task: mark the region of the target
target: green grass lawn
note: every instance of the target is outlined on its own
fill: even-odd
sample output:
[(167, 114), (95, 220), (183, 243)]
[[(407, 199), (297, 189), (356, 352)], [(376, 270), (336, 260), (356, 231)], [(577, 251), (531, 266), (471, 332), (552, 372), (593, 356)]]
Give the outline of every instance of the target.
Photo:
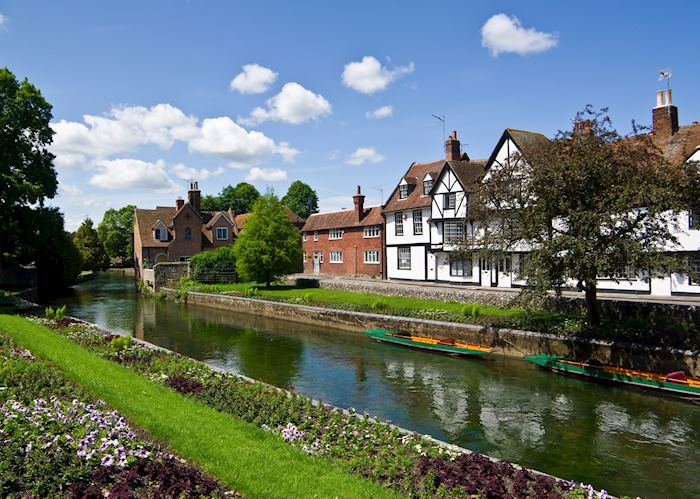
[(179, 455), (194, 462), (206, 472), (248, 497), (395, 497), (391, 492), (369, 481), (348, 473), (341, 465), (328, 460), (310, 456), (290, 446), (278, 437), (229, 415), (216, 411), (199, 402), (153, 382), (125, 368), (97, 356), (46, 328), (18, 316), (0, 315), (0, 331), (37, 355), (44, 357), (61, 369), (74, 381), (116, 409), (131, 421), (146, 430), (157, 439), (166, 443)]
[[(194, 284), (189, 290), (216, 293), (244, 294), (247, 288), (257, 287), (260, 297), (300, 298), (306, 301), (336, 304), (347, 304), (371, 306), (375, 302), (380, 299), (387, 303), (387, 308), (403, 309), (441, 310), (459, 314), (466, 303), (452, 301), (448, 302), (438, 300), (413, 298), (324, 288), (300, 288), (287, 284), (273, 284), (268, 288), (263, 284), (258, 284), (250, 283), (218, 284)], [(518, 317), (525, 314), (525, 310), (517, 308), (503, 308), (494, 306), (480, 305), (479, 310), (482, 315), (497, 317)], [(560, 315), (542, 311), (535, 311), (533, 315), (545, 317)]]

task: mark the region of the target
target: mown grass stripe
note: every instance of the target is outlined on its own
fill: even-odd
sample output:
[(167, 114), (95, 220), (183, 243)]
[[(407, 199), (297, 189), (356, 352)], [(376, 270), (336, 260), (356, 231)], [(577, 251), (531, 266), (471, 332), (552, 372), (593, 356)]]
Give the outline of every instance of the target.
[(206, 472), (248, 497), (272, 498), (279, 497), (395, 497), (393, 493), (372, 482), (350, 474), (338, 464), (307, 455), (253, 425), (210, 408), (202, 403), (179, 394), (166, 387), (157, 384), (123, 367), (101, 358), (47, 328), (17, 316), (0, 315), (0, 331), (38, 355), (46, 358), (60, 368), (73, 380), (110, 405), (158, 439), (168, 443), (177, 454), (197, 464)]

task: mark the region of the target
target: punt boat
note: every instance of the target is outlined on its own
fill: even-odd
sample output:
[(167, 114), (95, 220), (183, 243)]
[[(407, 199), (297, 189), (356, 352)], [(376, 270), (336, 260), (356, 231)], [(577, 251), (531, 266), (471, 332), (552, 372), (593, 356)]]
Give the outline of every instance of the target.
[(526, 356), (525, 360), (556, 372), (631, 385), (654, 390), (659, 392), (695, 398), (700, 398), (700, 379), (687, 377), (684, 371), (677, 371), (665, 374), (601, 364), (595, 361), (578, 362), (558, 356), (538, 355)]
[(463, 356), (479, 356), (488, 354), (496, 350), (490, 347), (474, 344), (454, 339), (441, 339), (437, 338), (413, 335), (403, 332), (394, 332), (385, 330), (373, 329), (363, 331), (363, 333), (373, 339), (382, 342), (391, 343), (403, 346), (452, 355)]

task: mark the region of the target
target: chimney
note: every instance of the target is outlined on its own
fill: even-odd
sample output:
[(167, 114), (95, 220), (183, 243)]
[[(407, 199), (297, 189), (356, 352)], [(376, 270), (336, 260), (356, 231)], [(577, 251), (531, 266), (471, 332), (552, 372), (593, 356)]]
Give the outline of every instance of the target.
[(190, 181), (189, 185), (188, 198), (189, 203), (199, 215), (200, 211), (200, 207), (201, 193), (198, 187), (198, 182), (194, 181)]
[(576, 138), (576, 137), (589, 135), (591, 132), (591, 120), (577, 120), (574, 122), (573, 133), (573, 137)]
[(453, 131), (450, 137), (445, 141), (446, 160), (450, 161), (453, 160), (461, 160), (462, 158), (460, 147), (460, 142), (457, 138), (457, 132)]
[(176, 201), (176, 210), (179, 211), (184, 205), (184, 201), (182, 197), (178, 197)]
[(672, 98), (671, 89), (657, 91), (657, 103), (652, 112), (653, 124), (653, 133), (660, 138), (669, 138), (678, 131), (678, 110), (676, 106), (672, 105)]
[(353, 199), (355, 207), (355, 212), (358, 222), (362, 220), (364, 216), (364, 202), (365, 196), (361, 194), (361, 189), (358, 184), (356, 195), (353, 196)]

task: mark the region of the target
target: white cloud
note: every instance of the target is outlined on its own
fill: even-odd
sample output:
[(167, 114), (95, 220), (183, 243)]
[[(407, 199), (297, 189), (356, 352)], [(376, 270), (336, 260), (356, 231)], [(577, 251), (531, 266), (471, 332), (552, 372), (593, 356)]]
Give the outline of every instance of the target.
[(267, 121), (279, 121), (292, 124), (299, 124), (310, 120), (314, 120), (331, 113), (331, 105), (323, 96), (314, 93), (295, 82), (285, 83), (281, 92), (266, 101), (267, 108), (256, 107), (248, 118), (239, 118), (238, 122), (245, 125), (255, 125)]
[(384, 156), (380, 154), (376, 151), (374, 147), (361, 147), (356, 150), (346, 159), (345, 163), (358, 166), (367, 163), (375, 164), (380, 162), (384, 160)]
[(372, 94), (385, 89), (392, 82), (401, 76), (401, 75), (414, 72), (415, 67), (412, 62), (407, 66), (400, 66), (390, 69), (381, 65), (381, 64), (374, 56), (364, 56), (360, 62), (351, 62), (345, 65), (342, 76), (343, 84), (352, 89), (365, 94)]
[(172, 166), (171, 169), (172, 173), (177, 177), (183, 180), (205, 180), (214, 175), (218, 175), (224, 172), (224, 169), (220, 167), (213, 171), (206, 169), (198, 169), (191, 167), (189, 167), (181, 163), (179, 163)]
[(335, 160), (336, 160), (340, 157), (341, 153), (341, 151), (337, 149), (335, 150), (333, 150), (328, 156), (328, 160), (334, 161)]
[(515, 53), (521, 55), (527, 55), (546, 51), (557, 46), (558, 42), (556, 34), (541, 32), (533, 28), (523, 28), (520, 21), (517, 17), (499, 13), (488, 19), (481, 29), (482, 41), (482, 46), (488, 48), (492, 56), (496, 57), (501, 53)]
[(111, 190), (122, 189), (130, 189), (134, 188), (159, 192), (175, 192), (181, 189), (171, 180), (167, 174), (164, 160), (159, 160), (154, 163), (133, 159), (127, 159), (101, 160), (96, 162), (97, 173), (92, 176), (89, 181), (91, 185)]
[(234, 77), (230, 84), (231, 91), (237, 91), (243, 94), (259, 94), (267, 91), (271, 85), (276, 79), (278, 74), (270, 69), (256, 64), (247, 64), (243, 66), (243, 71)]
[(7, 17), (1, 14), (0, 15), (0, 31), (7, 31), (7, 25), (9, 21)]
[(58, 190), (58, 194), (61, 196), (78, 196), (83, 194), (83, 190), (76, 185), (72, 184), (59, 183)]
[(391, 105), (387, 105), (378, 108), (370, 112), (366, 112), (366, 118), (369, 119), (377, 119), (375, 120), (386, 118), (392, 116), (393, 112), (393, 108)]
[(61, 121), (52, 124), (55, 133), (52, 151), (56, 156), (55, 165), (66, 167), (81, 165), (108, 158), (113, 155), (131, 153), (146, 145), (157, 145), (163, 149), (170, 149), (177, 142), (186, 143), (190, 151), (226, 158), (233, 167), (245, 167), (265, 161), (273, 154), (279, 154), (287, 161), (291, 161), (298, 152), (287, 143), (276, 144), (272, 139), (257, 131), (247, 131), (228, 117), (208, 118), (200, 122), (196, 117), (186, 115), (179, 109), (169, 104), (159, 104), (149, 108), (138, 106), (113, 108), (106, 116), (84, 115), (83, 122)]
[(273, 168), (266, 168), (252, 167), (245, 179), (248, 182), (260, 181), (271, 182), (280, 182), (288, 179), (288, 175), (287, 172), (281, 169)]

